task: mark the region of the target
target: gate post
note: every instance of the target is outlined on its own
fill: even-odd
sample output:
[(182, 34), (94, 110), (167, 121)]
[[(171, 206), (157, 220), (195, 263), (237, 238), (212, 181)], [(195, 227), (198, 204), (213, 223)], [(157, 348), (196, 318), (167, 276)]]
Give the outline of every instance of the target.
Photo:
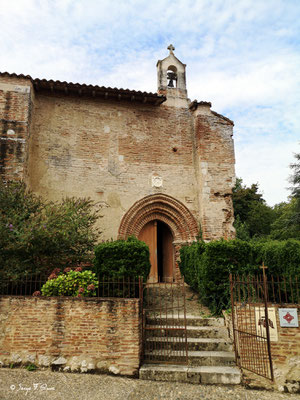
[(231, 302), (232, 312), (231, 310), (232, 320), (233, 333), (234, 343), (234, 347), (236, 363), (240, 366), (238, 355), (237, 346), (237, 342), (235, 328), (235, 318), (234, 313), (235, 309), (234, 302), (234, 296), (233, 292), (234, 288), (234, 284), (232, 275), (230, 272), (230, 286), (231, 298)]
[(267, 289), (267, 278), (265, 272), (266, 267), (263, 262), (261, 269), (263, 269), (263, 288), (264, 298), (265, 316), (266, 328), (267, 344), (269, 361), (271, 377), (271, 380), (274, 381), (273, 367), (272, 362), (271, 350), (270, 335), (269, 321), (268, 314), (268, 306), (267, 302), (268, 298)]
[(144, 357), (144, 323), (145, 325), (144, 317), (144, 313), (143, 302), (144, 304), (143, 295), (143, 289), (144, 291), (143, 282), (143, 277), (141, 276), (139, 276), (139, 293), (140, 309), (141, 327), (142, 332), (141, 335), (142, 342), (141, 351), (141, 361), (143, 361)]

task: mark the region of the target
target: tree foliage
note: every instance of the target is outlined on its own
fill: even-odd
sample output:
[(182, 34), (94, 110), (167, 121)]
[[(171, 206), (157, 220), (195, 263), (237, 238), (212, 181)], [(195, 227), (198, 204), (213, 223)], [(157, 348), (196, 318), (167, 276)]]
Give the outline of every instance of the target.
[(291, 238), (300, 239), (300, 153), (295, 155), (296, 161), (290, 165), (293, 172), (290, 178), (290, 182), (294, 185), (290, 188), (291, 194), (289, 202), (283, 202), (279, 204), (275, 205), (274, 209), (276, 218), (271, 227), (271, 233), (270, 237), (274, 239), (284, 240)]
[(294, 212), (293, 219), (293, 227), (299, 230), (300, 230), (300, 153), (296, 154), (295, 153), (295, 157), (296, 161), (290, 165), (291, 168), (293, 172), (292, 177), (291, 175), (290, 180), (293, 185), (291, 189), (291, 196), (293, 200), (294, 198), (294, 204), (293, 208)]
[(245, 240), (255, 237), (260, 237), (269, 235), (271, 230), (271, 225), (274, 220), (275, 216), (273, 209), (267, 205), (261, 194), (258, 191), (258, 184), (253, 184), (249, 187), (243, 184), (242, 179), (238, 178), (234, 189), (233, 190), (233, 203), (235, 219), (236, 237)]
[(92, 252), (100, 232), (94, 225), (98, 217), (99, 212), (92, 201), (88, 199), (67, 198), (59, 202), (45, 202), (26, 188), (24, 182), (9, 182), (5, 184), (0, 180), (0, 274), (5, 277), (16, 278), (36, 272), (43, 272), (47, 273), (54, 268), (63, 268), (67, 266), (73, 266), (92, 260)]
[(291, 191), (291, 195), (288, 202), (283, 202), (276, 205), (273, 208), (268, 206), (260, 193), (258, 193), (258, 184), (253, 184), (249, 187), (243, 185), (242, 179), (238, 178), (233, 193), (233, 201), (235, 220), (236, 237), (245, 240), (249, 240), (253, 238), (272, 238), (270, 239), (284, 240), (292, 238), (296, 239), (300, 239), (300, 153), (295, 155), (295, 162), (290, 165), (293, 172), (289, 180), (292, 184)]
[(290, 179), (293, 186), (291, 189), (292, 191), (292, 197), (297, 198), (295, 199), (300, 200), (300, 153), (296, 154), (295, 153), (296, 162), (295, 162), (290, 165), (291, 169), (292, 167), (293, 173)]
[(293, 198), (288, 202), (283, 202), (278, 204), (274, 206), (274, 211), (276, 215), (276, 218), (271, 227), (271, 233), (270, 235), (271, 239), (281, 240), (285, 240), (291, 238), (300, 240), (300, 226), (298, 221), (295, 215), (297, 213), (296, 208), (297, 210), (297, 199)]

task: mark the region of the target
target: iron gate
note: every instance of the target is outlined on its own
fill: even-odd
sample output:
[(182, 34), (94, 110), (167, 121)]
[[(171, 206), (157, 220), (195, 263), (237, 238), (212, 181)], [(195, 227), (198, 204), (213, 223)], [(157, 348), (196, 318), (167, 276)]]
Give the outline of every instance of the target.
[(185, 285), (183, 280), (175, 283), (145, 283), (143, 290), (143, 354), (144, 362), (149, 363), (158, 363), (187, 364), (188, 357), (187, 342)]
[(232, 320), (234, 341), (235, 353), (237, 365), (254, 373), (272, 380), (274, 380), (272, 363), (270, 337), (270, 324), (272, 324), (269, 318), (267, 305), (268, 295), (267, 283), (265, 273), (262, 277), (240, 277), (230, 275), (231, 298), (232, 310)]

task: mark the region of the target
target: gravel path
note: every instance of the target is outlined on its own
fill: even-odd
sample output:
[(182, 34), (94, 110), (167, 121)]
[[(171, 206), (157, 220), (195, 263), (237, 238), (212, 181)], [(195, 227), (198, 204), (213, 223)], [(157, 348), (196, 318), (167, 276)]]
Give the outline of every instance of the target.
[(31, 399), (54, 400), (214, 400), (218, 399), (227, 400), (259, 400), (300, 399), (299, 395), (266, 391), (248, 390), (241, 386), (228, 387), (224, 386), (204, 385), (194, 385), (182, 383), (144, 381), (137, 379), (133, 379), (106, 375), (76, 374), (53, 372), (49, 370), (30, 372), (24, 369), (12, 369), (2, 368), (0, 371), (0, 400), (16, 400)]

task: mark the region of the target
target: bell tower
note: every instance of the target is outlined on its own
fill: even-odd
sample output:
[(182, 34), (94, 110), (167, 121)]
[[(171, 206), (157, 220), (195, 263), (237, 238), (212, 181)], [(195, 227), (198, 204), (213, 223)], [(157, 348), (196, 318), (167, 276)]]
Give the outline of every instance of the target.
[(167, 101), (163, 105), (184, 108), (188, 106), (187, 100), (186, 79), (186, 64), (183, 64), (180, 60), (175, 57), (174, 52), (175, 48), (171, 43), (168, 47), (169, 53), (168, 57), (158, 61), (157, 64), (158, 89), (158, 93), (167, 97)]

